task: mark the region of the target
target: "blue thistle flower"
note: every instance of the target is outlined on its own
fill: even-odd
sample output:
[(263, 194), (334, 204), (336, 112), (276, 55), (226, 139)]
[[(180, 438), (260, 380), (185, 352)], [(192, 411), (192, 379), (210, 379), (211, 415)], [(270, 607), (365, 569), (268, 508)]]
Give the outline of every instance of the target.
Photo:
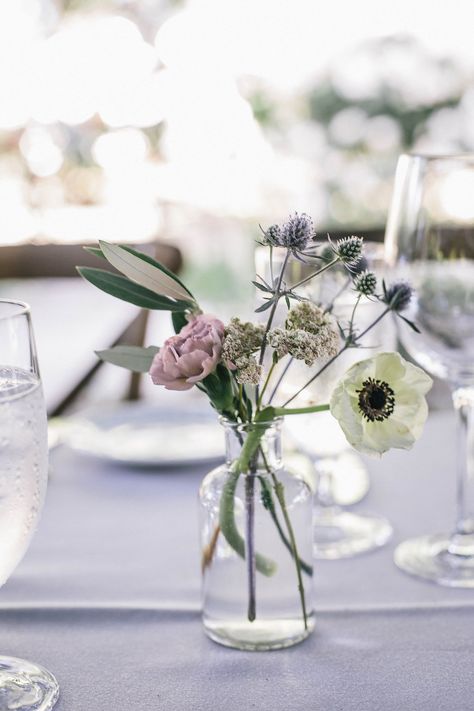
[(398, 313), (405, 310), (408, 306), (411, 300), (413, 293), (413, 288), (407, 283), (402, 281), (400, 282), (396, 282), (387, 288), (384, 287), (384, 296), (382, 300), (394, 311)]
[(264, 244), (272, 246), (281, 246), (282, 242), (281, 241), (281, 230), (279, 225), (275, 224), (269, 227), (264, 233), (263, 241), (264, 239)]
[(303, 251), (307, 246), (309, 241), (314, 238), (314, 228), (312, 218), (305, 213), (298, 214), (296, 211), (281, 227), (279, 236), (280, 240), (280, 246), (283, 246), (294, 251)]
[(357, 263), (357, 264), (351, 266), (351, 270), (350, 271), (354, 279), (360, 274), (369, 270), (369, 263), (367, 259), (362, 255)]

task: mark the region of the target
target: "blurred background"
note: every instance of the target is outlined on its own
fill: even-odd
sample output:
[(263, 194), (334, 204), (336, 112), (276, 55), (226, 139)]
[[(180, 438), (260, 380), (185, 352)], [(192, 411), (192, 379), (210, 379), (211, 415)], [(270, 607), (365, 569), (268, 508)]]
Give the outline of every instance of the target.
[[(184, 275), (203, 302), (219, 302), (220, 316), (249, 310), (253, 297), (248, 277), (260, 225), (269, 225), (295, 210), (311, 213), (319, 233), (357, 233), (376, 241), (382, 241), (397, 157), (403, 151), (454, 153), (474, 150), (474, 51), (470, 0), (457, 0), (455, 13), (429, 0), (400, 0), (392, 5), (371, 0), (323, 3), (304, 0), (17, 0), (0, 4), (0, 276), (4, 279), (72, 276), (80, 245), (106, 240), (179, 249), (161, 253), (176, 270), (184, 260)], [(118, 304), (105, 295), (99, 323), (89, 316), (87, 349), (108, 345), (122, 336), (133, 320), (129, 309), (111, 333), (104, 334), (104, 324)], [(0, 295), (24, 294), (38, 299), (37, 287), (11, 286), (0, 283)], [(74, 309), (85, 297), (78, 291), (61, 313), (63, 319), (78, 318)], [(60, 318), (57, 297), (46, 319)]]

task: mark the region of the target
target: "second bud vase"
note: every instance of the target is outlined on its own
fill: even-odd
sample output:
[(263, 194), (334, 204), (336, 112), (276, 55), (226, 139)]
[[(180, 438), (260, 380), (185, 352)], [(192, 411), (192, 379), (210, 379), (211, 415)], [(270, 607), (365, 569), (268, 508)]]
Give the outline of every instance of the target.
[(312, 584), (312, 482), (284, 468), (281, 456), (281, 419), (268, 423), (238, 424), (222, 419), (226, 442), (226, 463), (210, 472), (205, 478), (200, 489), (200, 505), (203, 588), (203, 621), (206, 632), (215, 641), (227, 646), (248, 650), (268, 650), (291, 646), (305, 639), (314, 628)]

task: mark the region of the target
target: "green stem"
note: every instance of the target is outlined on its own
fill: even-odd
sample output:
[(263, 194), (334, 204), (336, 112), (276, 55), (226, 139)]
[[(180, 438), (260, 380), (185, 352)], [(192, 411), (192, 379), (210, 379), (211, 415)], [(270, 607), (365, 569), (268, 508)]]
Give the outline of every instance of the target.
[(279, 275), (277, 287), (275, 293), (276, 299), (272, 306), (268, 320), (265, 329), (262, 341), (259, 360), (260, 366), (263, 362), (266, 348), (268, 332), (270, 331), (281, 294), (280, 291), (285, 271), (288, 261), (290, 253), (288, 249)]
[[(296, 542), (293, 530), (286, 506), (284, 494), (284, 487), (277, 479), (275, 474), (270, 468), (263, 449), (261, 449), (263, 460), (266, 468), (271, 477), (277, 497), (279, 501), (288, 531), (290, 537), (290, 541), (288, 541), (278, 522), (275, 511), (273, 507), (274, 519), (281, 536), (284, 542), (288, 547), (295, 562), (297, 573), (299, 591), (304, 621), (305, 631), (307, 628), (307, 617), (304, 588), (301, 573), (302, 568), (307, 574), (312, 575), (313, 569), (301, 560), (298, 553)], [(273, 504), (270, 493), (270, 500)]]
[(304, 587), (302, 579), (300, 560), (293, 529), (288, 513), (286, 505), (283, 484), (277, 480), (275, 474), (272, 472), (271, 476), (274, 483), (275, 492), (280, 504), (285, 522), (287, 527), (294, 560), (296, 568), (298, 583), (298, 587), (301, 603), (305, 630), (308, 630), (306, 606)]
[(336, 258), (317, 271), (311, 274), (290, 287), (290, 290), (293, 290), (306, 283), (336, 264), (340, 258), (336, 256)]
[[(276, 512), (271, 489), (266, 482), (264, 477), (259, 476), (262, 492), (263, 505), (268, 510), (283, 543), (293, 558), (293, 552), (291, 544), (282, 528)], [(303, 572), (310, 576), (313, 574), (313, 567), (300, 558), (299, 559), (299, 563)], [(268, 471), (271, 472), (266, 465)]]
[(331, 358), (319, 369), (315, 375), (311, 378), (292, 396), (285, 402), (283, 406), (284, 408), (291, 402), (320, 375), (343, 353), (349, 348), (347, 342), (340, 350), (336, 355)]
[(332, 312), (334, 305), (336, 301), (348, 287), (351, 284), (352, 280), (350, 276), (336, 293), (333, 297), (330, 303), (326, 305), (324, 309), (324, 313), (328, 313)]
[(282, 417), (288, 415), (309, 414), (327, 411), (331, 408), (328, 404), (322, 404), (320, 405), (315, 405), (295, 408), (279, 407), (273, 407), (272, 409), (275, 417)]
[(290, 357), (278, 379), (276, 384), (274, 387), (269, 399), (268, 404), (271, 404), (279, 388), (289, 369), (291, 365), (294, 361), (294, 357)]
[(362, 338), (385, 317), (385, 315), (391, 312), (392, 311), (391, 307), (387, 307), (377, 318), (374, 322), (370, 325), (360, 334), (354, 339), (354, 343), (358, 341)]
[(356, 311), (361, 299), (362, 295), (362, 294), (359, 293), (358, 295), (351, 315), (349, 327), (349, 336), (352, 336), (353, 332), (353, 325)]
[(239, 384), (238, 391), (239, 413), (243, 423), (247, 420), (246, 411), (244, 406), (243, 397), (243, 384)]
[(262, 402), (263, 397), (268, 385), (276, 365), (276, 361), (273, 361), (266, 378), (262, 389), (257, 403), (257, 411), (260, 410), (260, 409)]
[(255, 543), (255, 464), (252, 464), (245, 480), (245, 511), (246, 515), (245, 526), (245, 556), (247, 568), (248, 600), (248, 610), (247, 615), (250, 622), (254, 621), (256, 617), (256, 566)]
[[(223, 489), (220, 502), (219, 521), (221, 531), (231, 548), (245, 560), (245, 542), (238, 530), (235, 519), (234, 502), (235, 491), (239, 477), (242, 473), (248, 472), (250, 462), (259, 447), (262, 435), (269, 425), (265, 426), (261, 424), (248, 432), (239, 457), (236, 461)], [(256, 552), (255, 557), (255, 568), (261, 573), (269, 577), (276, 573), (276, 563)]]

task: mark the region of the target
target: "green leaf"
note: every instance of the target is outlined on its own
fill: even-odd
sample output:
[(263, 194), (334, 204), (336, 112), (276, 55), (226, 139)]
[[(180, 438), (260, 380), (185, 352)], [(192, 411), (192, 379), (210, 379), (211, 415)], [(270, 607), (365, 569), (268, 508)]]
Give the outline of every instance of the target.
[(412, 328), (412, 330), (419, 334), (421, 334), (420, 330), (414, 322), (403, 316), (399, 313), (395, 314)]
[(157, 346), (150, 346), (146, 348), (126, 345), (119, 345), (102, 351), (96, 351), (96, 355), (103, 361), (111, 363), (120, 367), (126, 368), (134, 372), (148, 372), (151, 366), (154, 357), (159, 350)]
[[(190, 291), (178, 277), (164, 265), (145, 253), (140, 252), (127, 245), (120, 245), (124, 250), (158, 268), (173, 279), (182, 286), (193, 300), (195, 299)], [(84, 250), (98, 257), (105, 259), (104, 253), (100, 247), (95, 247), (83, 246)]]
[(268, 287), (256, 281), (252, 281), (251, 283), (258, 289), (264, 292), (268, 293), (272, 293), (272, 290)]
[(190, 306), (187, 302), (175, 301), (163, 296), (160, 296), (153, 292), (135, 283), (120, 275), (101, 269), (85, 267), (78, 267), (77, 270), (82, 277), (103, 291), (115, 297), (133, 304), (140, 307), (155, 310), (183, 311)]
[(275, 302), (275, 298), (274, 297), (267, 300), (259, 307), (255, 309), (255, 313), (259, 313), (269, 309), (274, 303)]
[(127, 245), (121, 246), (128, 252), (133, 255), (145, 261), (149, 264), (154, 266), (159, 269), (179, 284), (187, 293), (191, 298), (194, 302), (194, 297), (189, 289), (185, 285), (178, 277), (175, 273), (170, 270), (163, 264), (152, 257), (144, 253), (134, 249)]
[(179, 333), (183, 327), (187, 325), (188, 321), (185, 312), (181, 311), (173, 311), (171, 315), (172, 317), (172, 321), (175, 333)]
[(157, 294), (180, 301), (184, 301), (190, 306), (194, 305), (194, 300), (190, 294), (170, 272), (157, 262), (145, 255), (126, 248), (100, 241), (99, 244), (108, 262), (132, 281)]
[(97, 247), (93, 247), (85, 246), (82, 248), (87, 252), (95, 256), (105, 259), (105, 258), (101, 249)]
[(229, 371), (222, 363), (217, 365), (216, 370), (201, 381), (201, 385), (205, 388), (205, 391), (217, 411), (221, 413), (232, 412), (234, 399), (232, 386), (231, 375)]

